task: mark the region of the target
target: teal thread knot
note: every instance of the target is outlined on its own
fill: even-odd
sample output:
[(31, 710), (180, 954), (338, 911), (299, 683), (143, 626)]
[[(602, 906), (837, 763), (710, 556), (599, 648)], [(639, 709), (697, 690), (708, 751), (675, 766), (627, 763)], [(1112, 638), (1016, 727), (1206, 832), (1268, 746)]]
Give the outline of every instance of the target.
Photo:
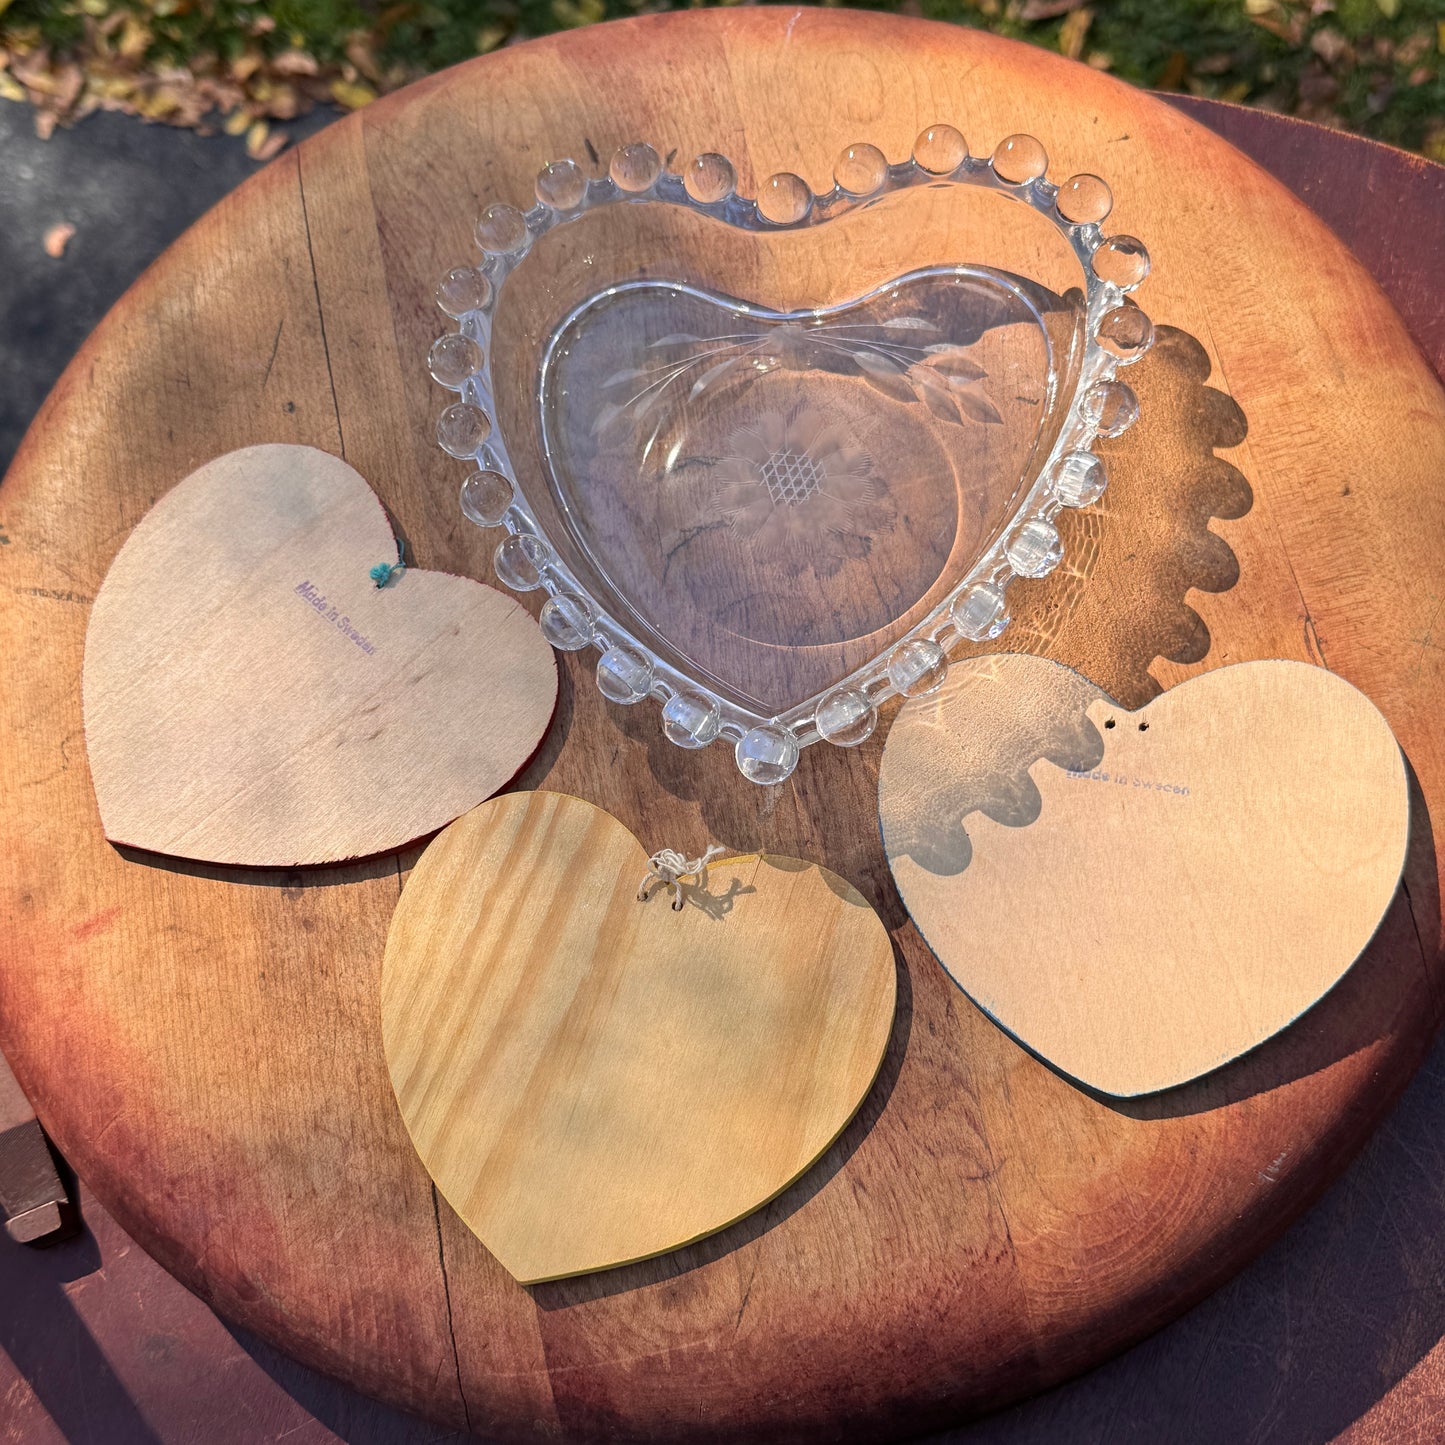
[(391, 581), (406, 571), (404, 560), (403, 543), (397, 540), (398, 559), (396, 563), (380, 563), (370, 568), (369, 575), (378, 589), (384, 588)]

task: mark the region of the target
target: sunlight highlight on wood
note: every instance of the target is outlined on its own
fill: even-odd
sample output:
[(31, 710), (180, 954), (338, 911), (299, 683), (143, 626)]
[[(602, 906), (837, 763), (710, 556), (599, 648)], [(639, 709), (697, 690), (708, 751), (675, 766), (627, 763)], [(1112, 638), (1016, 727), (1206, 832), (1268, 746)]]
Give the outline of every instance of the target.
[(896, 989), (892, 945), (880, 920), (855, 889), (817, 864), (755, 855), (711, 862), (706, 888), (684, 883), (684, 908), (675, 913), (664, 890), (641, 903), (636, 892), (648, 855), (625, 826), (592, 804), (562, 794), (524, 793), (496, 798), (454, 823), (426, 850), (407, 883), (388, 938), (382, 986), (382, 1032), (393, 1085), (413, 1141), (442, 1194), (516, 1279), (529, 1283), (611, 1267), (657, 1254), (721, 1229), (774, 1197), (819, 1157), (855, 1113), (877, 1074), (890, 1035)]

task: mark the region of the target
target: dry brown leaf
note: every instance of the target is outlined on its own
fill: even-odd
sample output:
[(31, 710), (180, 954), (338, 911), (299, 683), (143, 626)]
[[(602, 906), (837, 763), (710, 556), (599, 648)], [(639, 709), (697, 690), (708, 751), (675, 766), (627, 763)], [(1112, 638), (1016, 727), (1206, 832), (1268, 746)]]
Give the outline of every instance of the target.
[(44, 233), (42, 244), (46, 255), (54, 259), (61, 259), (69, 242), (76, 233), (76, 227), (67, 221), (51, 225)]
[(1093, 10), (1086, 8), (1077, 8), (1067, 15), (1060, 28), (1059, 45), (1061, 52), (1070, 59), (1077, 60), (1082, 53), (1086, 36), (1094, 17)]
[(1027, 0), (1019, 11), (1018, 18), (1026, 23), (1055, 18), (1078, 9), (1084, 0)]
[(288, 138), (285, 132), (277, 130), (272, 132), (266, 140), (252, 152), (252, 158), (260, 162), (268, 161), (275, 157), (287, 144)]
[(268, 87), (269, 92), (264, 103), (267, 114), (273, 119), (286, 120), (294, 119), (300, 113), (301, 105), (300, 97), (294, 87), (284, 83), (276, 83)]
[(124, 22), (116, 48), (119, 55), (125, 59), (135, 61), (143, 57), (152, 42), (152, 31), (134, 14), (127, 14), (124, 18)]
[(345, 53), (348, 59), (366, 79), (378, 84), (381, 78), (377, 60), (373, 50), (370, 38), (363, 32), (356, 32), (349, 37), (345, 46)]
[(319, 72), (319, 66), (315, 59), (303, 51), (292, 49), (275, 56), (270, 63), (270, 69), (275, 75), (288, 77), (307, 76), (316, 76)]
[(84, 88), (84, 76), (79, 64), (69, 63), (58, 70), (55, 75), (56, 86), (53, 96), (58, 111), (63, 114), (73, 106)]

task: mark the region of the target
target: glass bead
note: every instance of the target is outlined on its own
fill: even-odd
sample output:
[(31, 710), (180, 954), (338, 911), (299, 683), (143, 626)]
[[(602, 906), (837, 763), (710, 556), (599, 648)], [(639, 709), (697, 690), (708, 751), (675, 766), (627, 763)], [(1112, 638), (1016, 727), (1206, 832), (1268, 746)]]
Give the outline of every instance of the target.
[(1144, 244), (1135, 238), (1124, 235), (1116, 235), (1105, 240), (1093, 253), (1092, 268), (1096, 276), (1103, 281), (1111, 282), (1125, 292), (1136, 288), (1146, 279), (1150, 269), (1150, 259)]
[(918, 136), (913, 149), (913, 159), (918, 166), (931, 174), (942, 175), (950, 174), (963, 164), (969, 153), (965, 138), (957, 129), (948, 125), (940, 124), (929, 127)]
[(549, 163), (538, 173), (534, 188), (537, 199), (543, 204), (557, 211), (571, 211), (581, 205), (586, 196), (587, 180), (579, 165), (570, 158)]
[(460, 504), (463, 514), (476, 525), (483, 527), (493, 527), (501, 524), (514, 499), (514, 491), (510, 479), (496, 470), (478, 469), (470, 474), (460, 485)]
[(1056, 528), (1049, 522), (1039, 517), (1024, 523), (1014, 532), (1006, 545), (1005, 554), (1010, 565), (1018, 575), (1028, 578), (1040, 578), (1053, 571), (1062, 558), (1062, 543)]
[(1144, 355), (1154, 342), (1154, 328), (1148, 316), (1135, 305), (1116, 307), (1100, 319), (1096, 335), (1099, 346), (1123, 364), (1132, 363)]
[(751, 728), (735, 745), (735, 758), (740, 771), (752, 782), (764, 785), (779, 784), (793, 774), (799, 755), (799, 745), (794, 735), (785, 727), (774, 723)]
[(1139, 418), (1139, 406), (1136, 395), (1127, 384), (1117, 381), (1104, 381), (1094, 384), (1083, 396), (1080, 415), (1101, 437), (1112, 438), (1121, 434)]
[(444, 313), (453, 318), (459, 318), (488, 304), (492, 293), (491, 282), (480, 271), (469, 267), (457, 267), (448, 272), (437, 286), (435, 292), (437, 304)]
[(1079, 174), (1068, 179), (1060, 186), (1056, 199), (1057, 212), (1067, 222), (1077, 225), (1102, 222), (1112, 210), (1113, 200), (1111, 189), (1101, 178), (1091, 174)]
[(609, 174), (616, 185), (625, 192), (636, 194), (646, 191), (657, 181), (662, 169), (661, 160), (652, 146), (642, 142), (637, 142), (620, 147), (613, 153), (609, 165)]
[(842, 687), (830, 692), (820, 703), (815, 714), (815, 727), (821, 739), (842, 747), (858, 746), (873, 734), (879, 717), (876, 708), (865, 693), (855, 688)]
[(449, 454), (461, 460), (473, 457), (486, 440), (492, 430), (490, 418), (480, 409), (468, 403), (456, 402), (444, 409), (438, 418), (436, 430), (438, 444)]
[(684, 186), (691, 200), (703, 204), (713, 204), (726, 200), (735, 193), (736, 174), (732, 163), (724, 156), (714, 153), (704, 153), (696, 157), (687, 165), (683, 176)]
[(861, 197), (873, 195), (884, 183), (888, 174), (888, 162), (882, 151), (871, 144), (857, 143), (848, 147), (839, 155), (834, 168), (834, 178), (841, 190), (853, 196)]
[(523, 213), (515, 207), (500, 203), (493, 203), (486, 207), (476, 225), (475, 236), (477, 244), (488, 253), (500, 255), (510, 254), (521, 249), (529, 237)]
[(935, 642), (925, 639), (912, 639), (899, 644), (889, 655), (887, 663), (888, 677), (894, 688), (905, 697), (919, 697), (933, 692), (941, 686), (947, 676), (947, 658), (942, 648)]
[(708, 745), (716, 739), (721, 729), (721, 710), (717, 700), (701, 692), (681, 692), (669, 699), (662, 709), (663, 730), (669, 741), (684, 749), (697, 749)]
[(766, 181), (757, 200), (758, 211), (765, 220), (776, 225), (796, 224), (806, 217), (812, 205), (812, 194), (807, 185), (799, 176), (791, 173), (777, 173)]
[(951, 610), (952, 621), (962, 636), (972, 641), (990, 640), (1000, 635), (1008, 624), (1010, 618), (1003, 589), (990, 583), (981, 583), (975, 585), (956, 599)]
[(1063, 505), (1073, 508), (1085, 507), (1098, 500), (1104, 493), (1107, 483), (1107, 471), (1101, 460), (1090, 452), (1079, 450), (1065, 454), (1056, 465), (1053, 473), (1052, 484), (1054, 494)]
[(1048, 158), (1043, 144), (1031, 135), (1015, 134), (1000, 142), (993, 153), (991, 163), (996, 175), (1007, 183), (1021, 184), (1031, 182), (1043, 176), (1047, 170)]
[(503, 539), (494, 552), (493, 567), (498, 580), (511, 589), (520, 592), (533, 590), (541, 585), (540, 571), (550, 557), (545, 546), (537, 537), (527, 534), (512, 534)]
[(441, 385), (453, 390), (459, 390), (467, 379), (481, 368), (483, 358), (480, 347), (473, 339), (459, 332), (440, 337), (431, 347), (428, 356), (428, 368), (433, 379)]
[(591, 608), (583, 598), (574, 593), (564, 592), (552, 596), (542, 607), (539, 619), (539, 626), (546, 640), (555, 648), (562, 651), (579, 651), (591, 643), (594, 616)]
[(625, 705), (637, 704), (649, 695), (653, 684), (654, 668), (650, 659), (635, 649), (619, 645), (609, 648), (599, 659), (596, 670), (597, 685), (602, 694), (611, 701)]

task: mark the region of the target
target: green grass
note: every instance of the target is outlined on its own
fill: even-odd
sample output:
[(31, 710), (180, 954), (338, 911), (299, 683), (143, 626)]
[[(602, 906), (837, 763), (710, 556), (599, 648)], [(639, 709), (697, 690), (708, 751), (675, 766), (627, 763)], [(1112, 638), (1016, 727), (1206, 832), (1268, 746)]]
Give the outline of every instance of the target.
[[(137, 110), (155, 119), (202, 125), (177, 72), (195, 76), (237, 133), (247, 129), (257, 146), (270, 119), (284, 119), (324, 97), (352, 106), (416, 77), (520, 38), (667, 7), (665, 0), (215, 0), (0, 0), (0, 93), (28, 99), (63, 122), (98, 106)], [(873, 6), (972, 26), (1062, 51), (1138, 84), (1233, 99), (1341, 126), (1445, 159), (1445, 0), (1105, 0), (1070, 5), (1048, 0), (879, 0)], [(72, 69), (83, 77), (76, 95)]]

